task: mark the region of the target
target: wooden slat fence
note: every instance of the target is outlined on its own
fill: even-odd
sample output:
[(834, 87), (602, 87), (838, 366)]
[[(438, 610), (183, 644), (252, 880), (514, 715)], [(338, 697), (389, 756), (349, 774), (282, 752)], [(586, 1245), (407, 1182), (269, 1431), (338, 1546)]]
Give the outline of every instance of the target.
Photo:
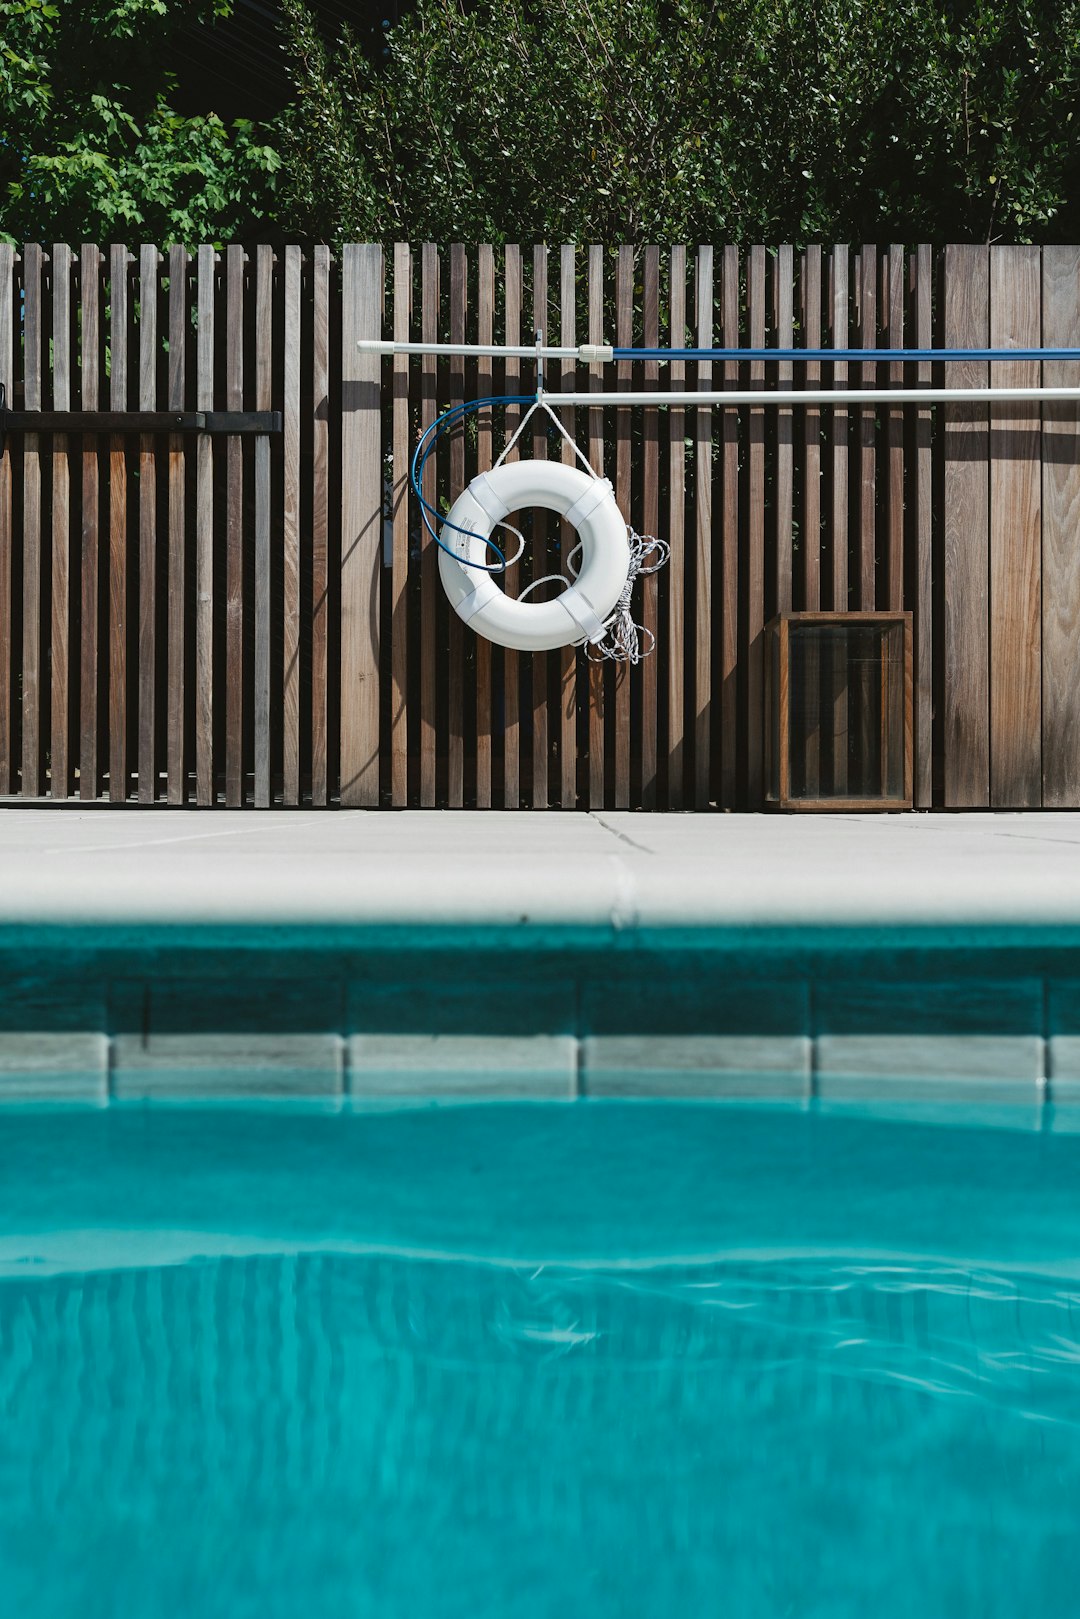
[[(860, 347), (866, 361), (806, 366), (644, 362), (548, 368), (552, 389), (809, 385), (1058, 384), (1080, 380), (1080, 369), (1061, 363), (882, 364), (873, 349), (909, 345), (1027, 347), (1080, 345), (1080, 248), (810, 246), (805, 248), (348, 245), (337, 261), (327, 248), (0, 247), (0, 379), (13, 410), (280, 410), (281, 434), (35, 432), (25, 420), (0, 457), (0, 798), (173, 805), (539, 808), (754, 809), (764, 793), (763, 626), (778, 609), (911, 609), (915, 626), (916, 804), (921, 807), (1080, 807), (1080, 410), (1069, 404), (840, 409), (568, 407), (561, 414), (638, 529), (671, 542), (671, 566), (639, 587), (638, 615), (657, 653), (631, 672), (568, 652), (526, 657), (478, 641), (449, 610), (438, 583), (437, 554), (407, 489), (416, 433), (455, 400), (534, 387), (528, 360), (375, 358), (356, 349), (358, 337), (499, 342), (613, 340), (622, 345)], [(479, 416), (449, 436), (427, 468), (426, 496), (443, 506), (499, 453), (521, 416), (517, 407)], [(510, 590), (561, 565), (573, 537), (551, 518), (525, 516), (529, 552), (509, 573)], [(570, 448), (539, 427), (520, 452), (568, 459)]]

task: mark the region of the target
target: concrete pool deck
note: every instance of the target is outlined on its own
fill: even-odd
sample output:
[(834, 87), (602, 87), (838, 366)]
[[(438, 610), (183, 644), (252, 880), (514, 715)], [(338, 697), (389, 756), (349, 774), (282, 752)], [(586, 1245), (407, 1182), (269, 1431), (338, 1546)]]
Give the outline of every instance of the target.
[(89, 1102), (284, 1097), (355, 1107), (498, 1097), (743, 1097), (825, 1102), (886, 1098), (908, 1104), (990, 1100), (1029, 1120), (1079, 1121), (1080, 1045), (1080, 817), (1068, 814), (930, 814), (815, 817), (313, 812), (221, 813), (99, 808), (0, 811), (0, 1098)]
[(64, 809), (0, 811), (0, 923), (270, 923), (461, 927), (618, 929), (790, 925), (1080, 925), (1080, 815), (1065, 813), (791, 816), (418, 812), (285, 812), (197, 814), (186, 810)]

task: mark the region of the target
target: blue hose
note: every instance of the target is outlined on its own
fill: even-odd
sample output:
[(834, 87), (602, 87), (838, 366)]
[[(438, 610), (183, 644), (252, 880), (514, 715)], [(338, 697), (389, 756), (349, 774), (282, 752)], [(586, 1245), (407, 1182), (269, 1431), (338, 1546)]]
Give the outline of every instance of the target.
[[(465, 402), (452, 407), (437, 418), (422, 434), (415, 449), (410, 469), (410, 485), (420, 507), (422, 519), (427, 530), (438, 546), (462, 565), (490, 573), (501, 573), (506, 569), (506, 555), (491, 539), (448, 521), (424, 497), (421, 486), (425, 466), (443, 434), (467, 415), (482, 408), (513, 405), (527, 405), (535, 403), (535, 395), (518, 396), (494, 396)], [(449, 527), (459, 533), (479, 540), (499, 558), (499, 565), (492, 566), (484, 562), (470, 562), (440, 539), (435, 523)]]

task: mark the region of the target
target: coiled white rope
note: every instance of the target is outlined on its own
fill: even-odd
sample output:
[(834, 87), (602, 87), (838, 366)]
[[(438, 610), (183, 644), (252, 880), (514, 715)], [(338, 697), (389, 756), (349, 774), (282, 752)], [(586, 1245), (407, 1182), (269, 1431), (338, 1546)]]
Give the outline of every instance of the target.
[[(632, 594), (637, 579), (657, 572), (670, 558), (670, 544), (654, 536), (642, 536), (628, 524), (630, 563), (626, 583), (615, 607), (605, 622), (603, 639), (586, 646), (586, 656), (590, 662), (614, 661), (636, 666), (655, 651), (655, 636), (644, 626), (637, 623), (631, 613)], [(544, 410), (591, 477), (600, 482), (599, 475), (546, 399), (538, 399), (526, 412), (494, 464), (493, 470), (501, 465), (521, 437), (530, 418), (538, 410)], [(548, 574), (529, 583), (516, 599), (521, 601), (543, 584), (560, 583), (567, 589), (580, 572), (573, 562), (583, 548), (579, 542), (566, 557), (566, 565), (570, 578), (562, 573)], [(525, 543), (522, 533), (507, 522), (496, 524), (514, 534), (519, 542), (518, 549), (507, 562), (507, 567), (521, 556)], [(648, 637), (648, 644), (642, 645), (642, 636)]]

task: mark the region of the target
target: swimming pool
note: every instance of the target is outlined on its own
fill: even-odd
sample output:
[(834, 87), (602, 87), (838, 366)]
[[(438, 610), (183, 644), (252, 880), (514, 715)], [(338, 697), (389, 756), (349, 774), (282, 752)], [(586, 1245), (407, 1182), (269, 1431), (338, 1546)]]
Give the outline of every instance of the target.
[(815, 1616), (1001, 1615), (1070, 1610), (1080, 1578), (1076, 1504), (1080, 1497), (1080, 1142), (1067, 1109), (1039, 1130), (991, 1128), (997, 1115), (945, 1110), (934, 1126), (791, 1105), (515, 1104), (330, 1116), (284, 1108), (113, 1108), (99, 1112), (9, 1109), (0, 1116), (0, 1590), (19, 1619), (286, 1616), (668, 1615)]

